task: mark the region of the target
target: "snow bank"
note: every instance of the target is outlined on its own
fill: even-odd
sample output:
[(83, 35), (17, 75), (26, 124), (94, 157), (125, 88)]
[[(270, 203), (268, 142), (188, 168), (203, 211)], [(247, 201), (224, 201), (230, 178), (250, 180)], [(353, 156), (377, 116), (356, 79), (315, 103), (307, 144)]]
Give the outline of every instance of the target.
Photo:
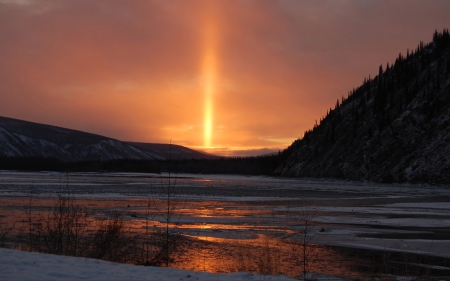
[(293, 279), (283, 276), (263, 276), (256, 274), (242, 273), (213, 274), (205, 272), (199, 272), (182, 270), (171, 268), (148, 267), (125, 264), (120, 264), (98, 260), (74, 257), (61, 256), (5, 249), (0, 249), (0, 280), (44, 280), (48, 281), (59, 280), (158, 280), (162, 281), (167, 280), (261, 280), (288, 281)]

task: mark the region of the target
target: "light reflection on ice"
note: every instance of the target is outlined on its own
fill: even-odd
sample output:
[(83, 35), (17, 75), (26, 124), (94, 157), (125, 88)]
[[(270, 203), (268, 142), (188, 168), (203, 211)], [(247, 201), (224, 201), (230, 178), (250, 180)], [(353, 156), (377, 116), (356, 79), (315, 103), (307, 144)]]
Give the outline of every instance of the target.
[[(353, 247), (378, 248), (388, 244), (390, 249), (413, 251), (419, 247), (425, 248), (433, 240), (416, 242), (409, 235), (404, 243), (395, 243), (395, 239), (380, 239), (369, 235), (397, 233), (415, 234), (426, 228), (450, 228), (450, 190), (438, 187), (407, 185), (387, 185), (333, 181), (307, 180), (215, 175), (174, 175), (163, 174), (115, 173), (37, 173), (0, 171), (0, 209), (4, 212), (20, 212), (28, 195), (32, 192), (37, 204), (33, 207), (42, 211), (51, 206), (51, 201), (57, 194), (68, 190), (76, 196), (77, 202), (88, 207), (96, 218), (101, 218), (106, 210), (119, 210), (134, 233), (143, 231), (147, 226), (152, 229), (164, 227), (164, 218), (160, 208), (165, 204), (165, 189), (170, 184), (175, 187), (176, 195), (171, 199), (178, 203), (176, 208), (177, 219), (169, 225), (192, 239), (208, 244), (209, 249), (203, 248), (198, 251), (214, 260), (225, 244), (234, 250), (223, 254), (228, 257), (240, 248), (261, 246), (261, 238), (282, 237), (293, 242), (301, 227), (302, 216), (306, 213), (313, 214), (314, 225), (313, 234), (321, 244)], [(450, 241), (439, 241), (439, 247), (433, 250), (432, 254), (450, 256)], [(223, 269), (214, 269), (214, 263), (199, 259), (196, 268), (202, 264), (211, 271), (218, 272)], [(152, 205), (148, 211), (149, 197)], [(240, 246), (233, 245), (238, 239)], [(410, 227), (424, 228), (417, 230)], [(228, 266), (239, 266), (234, 263)]]

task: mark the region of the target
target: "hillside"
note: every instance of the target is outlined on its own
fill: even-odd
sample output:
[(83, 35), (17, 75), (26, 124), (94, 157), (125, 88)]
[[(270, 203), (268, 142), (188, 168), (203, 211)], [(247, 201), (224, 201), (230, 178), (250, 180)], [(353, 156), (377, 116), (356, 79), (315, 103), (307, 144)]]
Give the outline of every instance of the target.
[(286, 161), (275, 170), (277, 175), (293, 177), (333, 178), (351, 180), (367, 180), (379, 182), (405, 182), (441, 184), (450, 184), (450, 38), (448, 30), (433, 33), (433, 41), (425, 46), (422, 41), (414, 52), (408, 51), (405, 57), (401, 53), (394, 64), (379, 67), (379, 75), (374, 78), (364, 79), (364, 84), (348, 93), (347, 98), (338, 99), (334, 109), (330, 109), (314, 128), (305, 132), (303, 138), (296, 140), (282, 154)]
[(198, 151), (183, 146), (172, 144), (145, 143), (133, 142), (126, 142), (129, 144), (145, 152), (155, 155), (161, 159), (173, 160), (190, 159), (218, 159), (222, 157), (218, 156)]
[(129, 143), (94, 134), (53, 126), (24, 121), (5, 117), (0, 117), (0, 157), (15, 158), (52, 158), (64, 162), (105, 161), (125, 159), (148, 160), (163, 160), (167, 159), (169, 150), (172, 149), (172, 155), (178, 159), (186, 159), (213, 158), (214, 156), (201, 153), (182, 146), (165, 144)]

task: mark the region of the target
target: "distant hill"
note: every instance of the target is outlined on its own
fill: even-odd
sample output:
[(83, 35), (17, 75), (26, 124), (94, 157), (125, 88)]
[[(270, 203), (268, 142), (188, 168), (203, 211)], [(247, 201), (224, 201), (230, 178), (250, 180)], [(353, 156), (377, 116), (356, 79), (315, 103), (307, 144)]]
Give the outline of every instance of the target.
[(165, 160), (169, 156), (168, 152), (171, 148), (173, 153), (172, 156), (178, 159), (185, 159), (214, 158), (215, 156), (202, 153), (177, 145), (136, 143), (124, 142), (98, 135), (59, 127), (41, 124), (25, 121), (4, 117), (0, 117), (0, 157), (17, 158), (53, 158), (65, 162), (100, 161), (105, 161), (125, 159), (148, 160)]
[(374, 78), (367, 78), (361, 86), (351, 91), (346, 98), (339, 99), (334, 109), (330, 109), (314, 128), (305, 132), (303, 138), (297, 140), (281, 154), (285, 161), (276, 170), (277, 175), (292, 177), (334, 178), (352, 180), (367, 180), (379, 182), (415, 182), (441, 184), (450, 184), (450, 37), (447, 29), (441, 33), (435, 32), (431, 43), (425, 45), (421, 42), (415, 51), (409, 52), (405, 56), (400, 54), (395, 63), (379, 67), (379, 74)]
[(182, 160), (183, 159), (218, 159), (223, 157), (194, 150), (183, 146), (172, 144), (145, 143), (133, 142), (126, 142), (129, 144), (145, 152), (150, 153), (157, 156), (162, 159)]

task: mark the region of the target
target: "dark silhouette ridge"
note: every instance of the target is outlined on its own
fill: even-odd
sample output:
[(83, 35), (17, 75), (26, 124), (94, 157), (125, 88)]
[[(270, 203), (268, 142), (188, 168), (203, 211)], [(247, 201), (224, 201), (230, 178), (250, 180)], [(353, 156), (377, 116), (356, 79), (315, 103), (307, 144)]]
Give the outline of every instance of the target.
[(406, 57), (400, 53), (394, 64), (379, 67), (379, 74), (374, 78), (365, 78), (361, 86), (349, 92), (346, 98), (337, 101), (335, 108), (328, 111), (313, 128), (305, 132), (303, 138), (296, 140), (287, 149), (282, 152), (283, 164), (278, 167), (275, 174), (288, 177), (332, 178), (350, 180), (366, 180), (378, 182), (403, 182), (441, 184), (450, 184), (450, 39), (448, 28), (443, 31), (434, 33), (432, 42), (426, 45), (421, 42), (415, 51), (407, 51)]

